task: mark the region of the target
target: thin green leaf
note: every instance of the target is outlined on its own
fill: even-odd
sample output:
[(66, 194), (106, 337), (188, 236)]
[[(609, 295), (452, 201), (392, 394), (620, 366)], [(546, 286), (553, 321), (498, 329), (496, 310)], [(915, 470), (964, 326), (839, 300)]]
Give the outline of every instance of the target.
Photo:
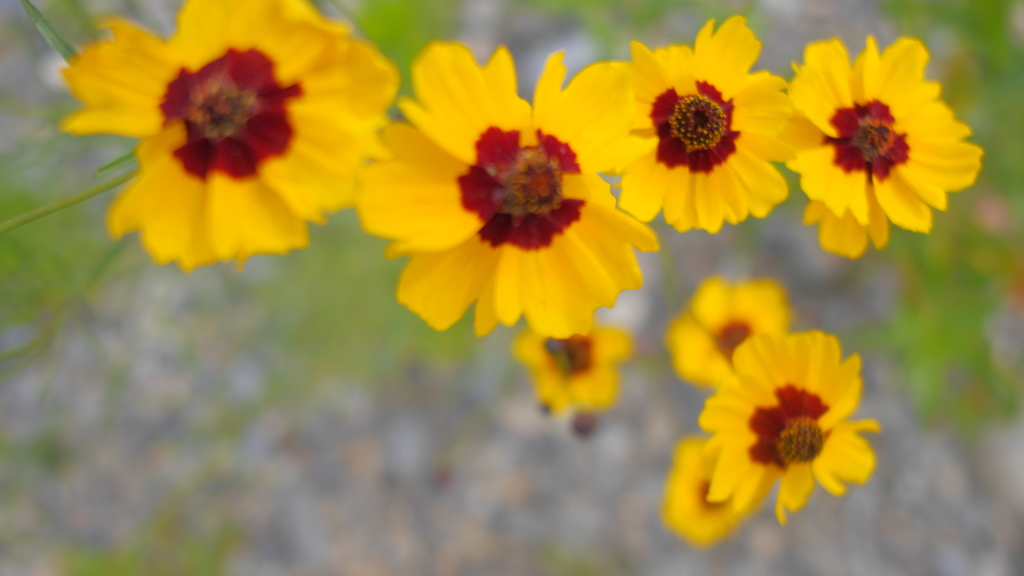
[(102, 166), (94, 172), (96, 177), (110, 172), (114, 172), (129, 168), (133, 168), (136, 166), (134, 152), (135, 151), (128, 153), (113, 160)]
[(65, 60), (69, 62), (77, 55), (77, 51), (72, 44), (65, 40), (45, 17), (29, 0), (21, 0), (26, 11), (44, 38), (52, 48), (62, 56)]
[(86, 200), (112, 189), (116, 188), (136, 176), (137, 172), (133, 171), (121, 175), (109, 181), (91, 188), (67, 198), (60, 200), (4, 222), (0, 224), (0, 235), (30, 222)]

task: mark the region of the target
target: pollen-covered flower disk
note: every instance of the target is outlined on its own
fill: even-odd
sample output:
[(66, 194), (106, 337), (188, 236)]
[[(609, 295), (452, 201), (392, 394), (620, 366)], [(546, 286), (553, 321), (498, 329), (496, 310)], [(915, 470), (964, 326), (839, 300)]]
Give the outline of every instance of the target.
[(736, 350), (734, 358), (735, 371), (706, 403), (699, 421), (701, 427), (713, 435), (707, 449), (719, 452), (708, 494), (709, 502), (730, 501), (735, 510), (744, 510), (764, 496), (778, 478), (781, 482), (775, 510), (780, 523), (786, 523), (786, 511), (795, 511), (803, 507), (817, 482), (834, 495), (845, 494), (844, 482), (866, 483), (875, 465), (875, 455), (860, 432), (880, 432), (879, 424), (873, 420), (847, 421), (859, 404), (861, 392), (860, 358), (855, 354), (842, 361), (839, 342), (835, 337), (818, 331), (790, 335), (758, 335), (749, 339)]
[(647, 138), (650, 151), (624, 167), (620, 206), (642, 221), (651, 221), (663, 208), (665, 220), (681, 232), (696, 228), (716, 233), (725, 221), (736, 225), (751, 215), (762, 218), (787, 197), (787, 185), (777, 168), (768, 162), (789, 160), (793, 150), (777, 138), (791, 117), (791, 103), (783, 91), (787, 82), (766, 72), (748, 73), (760, 53), (761, 44), (739, 16), (728, 19), (715, 33), (713, 19), (698, 34), (694, 48), (679, 45), (651, 51), (637, 41), (632, 44), (632, 69), (638, 105), (637, 135)]
[(864, 254), (869, 237), (878, 250), (885, 246), (889, 237), (889, 221), (902, 228), (927, 234), (932, 226), (932, 209), (946, 210), (948, 192), (958, 191), (973, 184), (981, 165), (982, 148), (962, 140), (971, 134), (969, 127), (955, 120), (951, 109), (939, 100), (940, 84), (923, 79), (929, 56), (921, 41), (902, 37), (880, 54), (874, 39), (868, 36), (866, 47), (851, 68), (845, 47), (838, 39), (810, 44), (789, 90), (797, 113), (786, 137), (798, 149), (797, 157), (786, 165), (801, 175), (801, 186), (812, 201), (805, 210), (805, 224), (819, 223), (819, 240), (825, 250), (854, 259)]
[(604, 410), (614, 405), (618, 395), (619, 383), (618, 364), (629, 357), (632, 345), (630, 336), (621, 330), (610, 327), (595, 327), (590, 334), (573, 336), (563, 339), (545, 337), (528, 328), (515, 339), (514, 356), (530, 370), (538, 402), (552, 413), (558, 413), (568, 408), (586, 411)]
[(325, 21), (306, 0), (188, 0), (180, 13), (178, 30), (167, 42), (120, 19), (109, 23), (114, 39), (87, 47), (64, 73), (72, 91), (86, 106), (65, 119), (63, 129), (76, 134), (109, 133), (142, 138), (137, 151), (141, 177), (115, 200), (108, 215), (108, 229), (114, 237), (139, 229), (143, 245), (158, 263), (177, 262), (184, 270), (222, 260), (243, 261), (252, 254), (281, 253), (308, 245), (307, 221), (323, 223), (325, 214), (351, 204), (354, 173), (367, 158), (383, 154), (376, 132), (382, 127), (398, 85), (397, 71), (372, 45), (352, 39), (344, 26)]
[(743, 281), (732, 284), (717, 275), (702, 281), (686, 308), (670, 323), (666, 333), (666, 345), (672, 357), (673, 365), (679, 377), (696, 385), (715, 388), (733, 371), (732, 364), (735, 349), (752, 335), (765, 333), (784, 334), (788, 331), (791, 315), (784, 288), (772, 280), (764, 279)]
[(369, 167), (357, 208), (366, 231), (394, 240), (388, 253), (412, 257), (399, 280), (398, 299), (437, 329), (448, 329), (474, 301), (476, 334), (489, 333), (499, 321), (511, 326), (524, 314), (533, 330), (545, 337), (560, 338), (590, 333), (595, 308), (613, 305), (620, 290), (640, 288), (643, 279), (633, 250), (657, 251), (658, 241), (652, 230), (618, 210), (608, 185), (597, 174), (616, 168), (634, 119), (633, 94), (628, 76), (612, 64), (594, 64), (583, 70), (563, 89), (566, 71), (560, 54), (550, 57), (536, 87), (533, 108), (516, 95), (516, 73), (508, 50), (499, 47), (485, 67), (479, 66), (465, 45), (438, 42), (427, 47), (414, 63), (412, 73), (417, 100), (400, 99), (399, 107), (412, 124), (396, 123), (384, 132), (395, 159)]

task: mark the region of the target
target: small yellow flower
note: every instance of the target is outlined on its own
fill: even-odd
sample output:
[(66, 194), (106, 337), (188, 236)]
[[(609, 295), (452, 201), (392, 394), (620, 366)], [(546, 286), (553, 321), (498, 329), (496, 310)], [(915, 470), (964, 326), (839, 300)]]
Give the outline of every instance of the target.
[[(707, 547), (717, 543), (729, 535), (735, 528), (760, 502), (759, 497), (748, 510), (736, 511), (729, 502), (710, 502), (707, 497), (718, 454), (714, 451), (706, 450), (707, 439), (697, 436), (689, 436), (680, 440), (676, 446), (672, 466), (666, 481), (661, 514), (663, 522), (669, 529), (696, 547)], [(762, 491), (762, 497), (770, 487), (769, 483)]]
[(377, 135), (397, 89), (397, 71), (371, 45), (351, 39), (345, 27), (325, 21), (306, 0), (188, 0), (180, 13), (178, 32), (167, 42), (120, 19), (109, 23), (114, 39), (87, 47), (64, 73), (72, 91), (86, 106), (65, 119), (63, 129), (74, 134), (109, 133), (142, 138), (137, 151), (141, 177), (114, 201), (108, 215), (108, 229), (115, 237), (139, 229), (142, 243), (157, 263), (176, 262), (186, 270), (221, 260), (243, 261), (252, 254), (281, 253), (308, 245), (307, 221), (324, 223), (326, 213), (350, 205), (354, 172), (368, 157), (383, 154)]
[(748, 73), (760, 53), (761, 44), (739, 16), (730, 18), (714, 33), (714, 20), (708, 22), (698, 34), (694, 48), (680, 45), (651, 51), (637, 41), (632, 44), (632, 69), (638, 106), (637, 134), (646, 138), (652, 149), (624, 168), (620, 206), (644, 222), (652, 220), (662, 208), (666, 221), (681, 232), (694, 228), (716, 233), (725, 221), (734, 224), (745, 220), (749, 214), (762, 219), (788, 195), (787, 185), (777, 168), (768, 162), (789, 160), (793, 150), (777, 138), (790, 119), (792, 107), (789, 98), (782, 92), (787, 82), (766, 72)]
[(563, 338), (590, 332), (595, 308), (613, 305), (620, 290), (640, 288), (643, 279), (633, 249), (657, 251), (657, 238), (649, 228), (617, 209), (608, 185), (597, 174), (614, 168), (628, 144), (634, 117), (633, 95), (628, 75), (611, 64), (595, 64), (584, 69), (563, 89), (566, 72), (561, 53), (550, 57), (536, 87), (533, 107), (517, 96), (514, 64), (508, 49), (498, 48), (485, 67), (479, 66), (465, 45), (436, 42), (427, 47), (412, 66), (416, 100), (400, 99), (399, 107), (412, 124), (396, 123), (384, 133), (396, 159), (369, 167), (356, 207), (367, 232), (395, 240), (388, 253), (412, 256), (399, 281), (398, 298), (438, 331), (448, 328), (475, 302), (476, 334), (489, 333), (499, 321), (511, 326), (524, 314), (533, 329), (544, 336)]
[(514, 344), (514, 356), (530, 370), (539, 403), (553, 413), (558, 413), (567, 408), (573, 408), (583, 411), (597, 411), (610, 408), (617, 399), (619, 383), (618, 364), (631, 355), (631, 338), (626, 332), (608, 327), (595, 327), (590, 335), (575, 335), (565, 339), (548, 338), (528, 329), (520, 334)]
[(666, 344), (672, 356), (673, 365), (680, 378), (700, 386), (717, 387), (732, 370), (733, 351), (750, 336), (763, 333), (782, 334), (788, 332), (791, 316), (784, 288), (775, 282), (767, 279), (747, 281), (731, 284), (721, 277), (714, 276), (703, 281), (682, 313), (671, 322), (666, 333)]
[(842, 362), (839, 341), (819, 330), (786, 336), (764, 334), (752, 337), (737, 349), (734, 357), (735, 375), (727, 378), (714, 396), (707, 401), (699, 421), (701, 427), (713, 435), (707, 449), (721, 451), (713, 474), (708, 500), (714, 502), (731, 501), (735, 510), (744, 510), (759, 498), (765, 486), (782, 477), (775, 511), (780, 523), (786, 524), (786, 511), (795, 511), (804, 506), (817, 481), (828, 491), (837, 496), (845, 493), (844, 482), (865, 483), (875, 467), (875, 456), (869, 444), (858, 433), (881, 431), (875, 420), (846, 421), (858, 406), (862, 387), (859, 356), (854, 354)]
[(801, 175), (801, 186), (812, 201), (804, 213), (805, 224), (819, 223), (819, 239), (824, 250), (854, 259), (863, 254), (869, 238), (879, 250), (889, 239), (888, 221), (908, 230), (927, 233), (932, 227), (932, 209), (946, 210), (948, 193), (972, 186), (981, 167), (982, 148), (962, 140), (971, 134), (969, 127), (955, 120), (952, 111), (939, 98), (940, 84), (926, 81), (924, 75), (929, 55), (920, 40), (901, 37), (880, 54), (874, 38), (868, 36), (866, 48), (859, 56), (851, 69), (845, 46), (837, 39), (814, 43), (806, 47), (804, 61), (789, 89), (797, 113), (786, 132), (786, 138), (797, 150), (797, 157), (786, 165)]

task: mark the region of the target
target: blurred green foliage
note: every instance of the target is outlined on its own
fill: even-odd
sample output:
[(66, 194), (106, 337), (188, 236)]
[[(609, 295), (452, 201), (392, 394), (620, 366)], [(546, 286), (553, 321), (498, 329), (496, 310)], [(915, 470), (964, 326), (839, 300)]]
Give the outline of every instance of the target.
[[(995, 366), (984, 330), (1024, 278), (1024, 165), (1020, 161), (1024, 146), (1019, 136), (1024, 130), (1024, 111), (1019, 102), (1024, 89), (1022, 30), (1014, 30), (1015, 14), (1021, 6), (1008, 0), (886, 0), (882, 3), (902, 33), (921, 37), (942, 61), (944, 98), (976, 132), (972, 138), (986, 150), (979, 182), (965, 193), (951, 195), (948, 212), (936, 214), (934, 232), (927, 236), (899, 232), (882, 256), (896, 263), (905, 287), (902, 305), (887, 332), (879, 335), (879, 348), (894, 353), (905, 367), (910, 391), (925, 416), (934, 421), (952, 421), (971, 431), (994, 418), (1016, 414), (1022, 375)], [(1006, 221), (993, 226), (991, 219)], [(985, 210), (998, 212), (986, 217)]]

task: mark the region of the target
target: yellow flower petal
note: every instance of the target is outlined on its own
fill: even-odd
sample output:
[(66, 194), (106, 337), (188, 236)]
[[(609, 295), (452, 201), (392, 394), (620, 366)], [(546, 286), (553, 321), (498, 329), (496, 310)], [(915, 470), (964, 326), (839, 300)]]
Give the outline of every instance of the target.
[(385, 139), (399, 161), (375, 164), (366, 169), (364, 177), (365, 187), (357, 201), (362, 225), (368, 233), (400, 240), (395, 250), (417, 252), (451, 249), (477, 233), (483, 224), (480, 216), (462, 207), (462, 194), (457, 178), (469, 172), (469, 167), (447, 154), (417, 129), (405, 124), (394, 124), (385, 131)]
[(526, 129), (528, 106), (513, 92), (509, 93), (508, 88), (516, 84), (514, 73), (504, 48), (499, 49), (488, 64), (486, 71), (477, 64), (471, 52), (464, 45), (453, 42), (432, 42), (415, 60), (411, 71), (417, 100), (401, 99), (398, 104), (404, 115), (434, 142), (446, 151), (467, 164), (476, 164), (476, 144), (482, 133), (492, 126), (507, 131)]
[(619, 207), (643, 222), (652, 221), (661, 209), (668, 191), (678, 184), (673, 179), (670, 170), (658, 161), (655, 152), (651, 152), (642, 156), (631, 164), (626, 170), (623, 176), (622, 189), (619, 200)]
[(875, 193), (881, 207), (892, 222), (900, 227), (917, 232), (929, 232), (932, 224), (932, 213), (928, 206), (921, 200), (916, 191), (905, 183), (898, 171), (892, 171), (887, 179), (875, 182)]
[(155, 135), (161, 130), (164, 120), (160, 105), (169, 83), (179, 72), (174, 57), (161, 40), (125, 21), (113, 20), (106, 25), (113, 33), (114, 41), (99, 43), (86, 47), (63, 73), (71, 92), (87, 106), (62, 121), (62, 129), (73, 134), (108, 133), (139, 137)]
[(695, 77), (699, 80), (705, 80), (716, 86), (722, 93), (724, 99), (729, 100), (747, 86), (747, 72), (756, 61), (760, 53), (761, 45), (747, 25), (744, 17), (734, 16), (724, 22), (717, 32), (713, 32), (714, 20), (709, 21), (698, 33), (694, 47), (694, 63)]
[(812, 474), (812, 467), (810, 463), (790, 465), (782, 475), (775, 512), (779, 522), (783, 525), (787, 524), (786, 511), (795, 512), (804, 506), (814, 487), (814, 478)]
[(293, 213), (277, 193), (257, 178), (238, 179), (215, 172), (207, 180), (208, 191), (205, 219), (205, 226), (214, 255), (220, 260), (233, 259), (243, 261), (253, 254), (282, 254), (308, 245), (308, 232), (304, 221)]
[(868, 212), (867, 191), (868, 181), (866, 173), (862, 171), (848, 172), (834, 163), (835, 151), (831, 145), (802, 150), (793, 161), (786, 163), (790, 169), (801, 174), (801, 186), (810, 199), (824, 202), (834, 214), (844, 214), (848, 209), (860, 224), (866, 225), (868, 221)]
[(563, 92), (560, 88), (566, 72), (560, 53), (551, 56), (537, 85), (534, 107), (535, 126), (545, 134), (554, 136), (571, 147), (583, 172), (603, 172), (610, 171), (622, 165), (621, 155), (624, 148), (632, 143), (625, 137), (633, 125), (635, 114), (635, 99), (629, 75), (619, 67), (608, 63), (599, 63), (588, 66), (573, 78)]
[(805, 63), (789, 86), (789, 93), (793, 101), (794, 107), (815, 124), (818, 129), (830, 136), (838, 135), (831, 121), (837, 109), (852, 107), (851, 80), (852, 73), (846, 49), (839, 40), (816, 42), (808, 45), (804, 54)]
[(397, 294), (398, 301), (408, 307), (436, 330), (446, 330), (463, 315), (471, 303), (479, 297), (494, 271), (497, 261), (497, 251), (488, 244), (474, 236), (456, 248), (442, 252), (414, 254), (400, 277)]
[(860, 436), (858, 432), (880, 432), (880, 426), (873, 419), (855, 422), (843, 422), (834, 427), (827, 438), (821, 454), (813, 463), (814, 475), (826, 490), (837, 496), (843, 495), (846, 489), (842, 482), (864, 483), (868, 480), (875, 466), (875, 458), (874, 453), (867, 441)]

